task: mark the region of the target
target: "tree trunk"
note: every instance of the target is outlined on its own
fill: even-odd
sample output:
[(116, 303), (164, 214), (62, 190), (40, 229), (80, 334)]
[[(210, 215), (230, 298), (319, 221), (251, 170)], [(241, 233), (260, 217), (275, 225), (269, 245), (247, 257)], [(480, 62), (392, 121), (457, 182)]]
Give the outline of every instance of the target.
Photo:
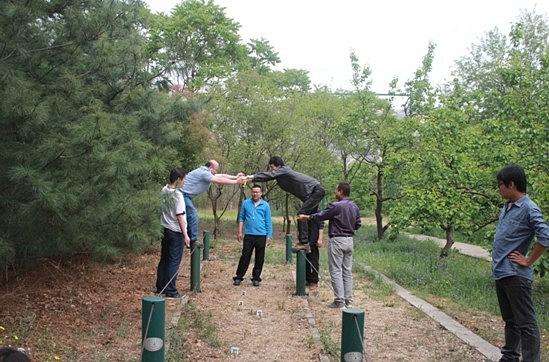
[(235, 221), (238, 226), (238, 219), (240, 212), (242, 203), (245, 197), (244, 187), (242, 186), (239, 187), (240, 190), (239, 201), (238, 200), (237, 212), (235, 220)]
[(377, 234), (378, 240), (382, 239), (387, 228), (388, 227), (383, 227), (383, 218), (382, 214), (383, 208), (383, 168), (380, 166), (378, 166), (378, 170), (376, 178), (376, 204), (375, 211)]
[(290, 194), (286, 193), (285, 200), (285, 214), (284, 218), (285, 224), (285, 234), (290, 234), (291, 230), (291, 222), (289, 214), (289, 195)]
[(442, 249), (439, 258), (443, 258), (447, 257), (451, 248), (454, 243), (453, 234), (453, 226), (451, 225), (444, 228), (443, 229), (445, 230), (446, 234), (446, 243), (444, 247)]
[(347, 162), (347, 154), (343, 152), (341, 154), (342, 162), (342, 166), (343, 180), (347, 182), (348, 180), (349, 172)]

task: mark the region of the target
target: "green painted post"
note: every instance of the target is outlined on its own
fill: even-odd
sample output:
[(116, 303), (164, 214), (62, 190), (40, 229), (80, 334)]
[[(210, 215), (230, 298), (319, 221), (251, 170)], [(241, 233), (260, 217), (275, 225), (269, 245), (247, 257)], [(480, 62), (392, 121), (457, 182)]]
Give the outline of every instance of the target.
[(142, 298), (142, 353), (141, 360), (145, 362), (150, 362), (165, 361), (165, 350), (164, 346), (165, 334), (165, 302), (163, 298), (158, 296), (147, 296)]
[(297, 254), (296, 261), (296, 296), (303, 296), (307, 295), (305, 291), (306, 267), (305, 262), (306, 264), (306, 258), (304, 250), (298, 250), (296, 254)]
[(356, 308), (345, 308), (342, 312), (341, 352), (341, 362), (359, 361), (363, 361), (364, 352), (363, 348), (364, 338), (364, 311)]
[(191, 278), (190, 289), (195, 292), (201, 292), (200, 284), (201, 254), (201, 250), (203, 245), (195, 241), (191, 247), (192, 252), (191, 261), (191, 272), (190, 274)]
[(285, 237), (286, 255), (286, 264), (287, 264), (291, 263), (292, 259), (292, 243), (293, 245), (292, 239), (292, 235), (288, 234), (286, 234)]
[(212, 234), (208, 231), (204, 231), (203, 244), (204, 246), (202, 260), (209, 260), (209, 255), (211, 243)]

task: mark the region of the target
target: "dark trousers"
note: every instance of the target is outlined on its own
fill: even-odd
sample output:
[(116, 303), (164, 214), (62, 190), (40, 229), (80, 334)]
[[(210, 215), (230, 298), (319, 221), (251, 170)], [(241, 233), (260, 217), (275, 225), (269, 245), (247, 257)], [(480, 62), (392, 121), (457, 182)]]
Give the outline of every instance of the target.
[(261, 274), (264, 262), (266, 240), (266, 236), (256, 235), (249, 235), (248, 234), (244, 235), (242, 254), (240, 258), (238, 266), (234, 280), (243, 280), (249, 265), (252, 254), (255, 248), (255, 256), (254, 267), (252, 273), (252, 280), (261, 281)]
[[(298, 211), (298, 214), (304, 214), (309, 215), (317, 212), (320, 203), (325, 194), (325, 190), (319, 185), (313, 189), (313, 191), (310, 196), (306, 199), (301, 207)], [(297, 224), (298, 233), (298, 237), (299, 243), (305, 244), (309, 242), (308, 231), (309, 227), (307, 221), (298, 221)]]
[(500, 361), (519, 361), (519, 345), (521, 346), (522, 358), (523, 361), (532, 361), (536, 362), (540, 361), (540, 336), (539, 329), (537, 324), (532, 296), (532, 282), (525, 278), (517, 276), (511, 276), (496, 280), (496, 290), (500, 309), (502, 317), (505, 323), (505, 344), (501, 350), (503, 356)]
[(306, 262), (306, 284), (315, 283), (319, 283), (319, 277), (318, 273), (319, 267), (319, 249), (316, 242), (313, 244), (311, 244), (311, 252), (306, 254), (307, 261)]
[(177, 293), (176, 284), (177, 276), (173, 276), (178, 272), (183, 253), (183, 249), (184, 242), (182, 233), (173, 231), (164, 227), (164, 233), (161, 245), (161, 254), (159, 263), (157, 269), (157, 276), (156, 285), (157, 293), (163, 290), (165, 294), (172, 294)]

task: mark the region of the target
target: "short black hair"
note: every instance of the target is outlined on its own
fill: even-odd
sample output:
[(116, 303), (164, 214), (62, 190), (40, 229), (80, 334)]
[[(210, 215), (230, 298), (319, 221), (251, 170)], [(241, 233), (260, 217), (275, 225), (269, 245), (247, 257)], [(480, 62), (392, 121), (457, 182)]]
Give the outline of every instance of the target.
[(278, 167), (280, 166), (284, 166), (285, 164), (282, 158), (278, 156), (271, 156), (269, 160), (269, 165), (273, 165)]
[(13, 348), (9, 347), (2, 347), (4, 348), (0, 348), (0, 361), (24, 362), (32, 361), (30, 359), (25, 353)]
[(170, 183), (172, 183), (176, 182), (178, 178), (184, 178), (186, 174), (186, 173), (183, 169), (179, 168), (175, 168), (171, 170), (169, 178)]
[(527, 185), (527, 181), (525, 173), (522, 167), (514, 164), (510, 164), (501, 169), (496, 176), (499, 183), (500, 180), (506, 187), (510, 187), (509, 186), (512, 181), (519, 192), (526, 193)]
[(210, 161), (209, 161), (205, 163), (204, 166), (209, 168), (210, 167), (212, 166), (212, 162)]
[(340, 182), (337, 186), (337, 188), (343, 195), (344, 196), (348, 197), (350, 195), (351, 187), (349, 183), (347, 182)]
[(251, 186), (251, 189), (256, 188), (260, 188), (261, 190), (262, 191), (263, 191), (262, 186), (258, 184), (255, 184)]

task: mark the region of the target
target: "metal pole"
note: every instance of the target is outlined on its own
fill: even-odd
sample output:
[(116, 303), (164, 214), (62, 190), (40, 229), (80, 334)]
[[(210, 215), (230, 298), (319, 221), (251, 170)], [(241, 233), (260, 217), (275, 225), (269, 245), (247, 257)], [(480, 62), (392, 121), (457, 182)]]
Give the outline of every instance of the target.
[(306, 267), (306, 258), (304, 250), (298, 250), (296, 254), (297, 254), (296, 261), (296, 293), (295, 295), (299, 296), (303, 296), (307, 295), (305, 291)]
[(341, 361), (349, 362), (350, 361), (362, 361), (364, 356), (364, 350), (363, 346), (364, 340), (364, 311), (356, 308), (345, 308), (342, 312), (341, 352)]
[(286, 264), (287, 264), (291, 263), (292, 259), (292, 246), (293, 242), (292, 241), (292, 235), (288, 234), (286, 234), (285, 237), (286, 256)]
[(142, 298), (142, 353), (141, 360), (145, 362), (150, 362), (165, 361), (165, 350), (164, 346), (165, 334), (165, 303), (163, 298), (158, 296), (147, 296)]
[(209, 260), (209, 255), (211, 243), (211, 239), (212, 237), (211, 232), (207, 231), (204, 231), (203, 244), (204, 246), (202, 260)]
[(200, 284), (201, 254), (201, 250), (203, 246), (200, 242), (195, 241), (191, 247), (192, 256), (191, 257), (190, 289), (195, 292), (201, 292)]

